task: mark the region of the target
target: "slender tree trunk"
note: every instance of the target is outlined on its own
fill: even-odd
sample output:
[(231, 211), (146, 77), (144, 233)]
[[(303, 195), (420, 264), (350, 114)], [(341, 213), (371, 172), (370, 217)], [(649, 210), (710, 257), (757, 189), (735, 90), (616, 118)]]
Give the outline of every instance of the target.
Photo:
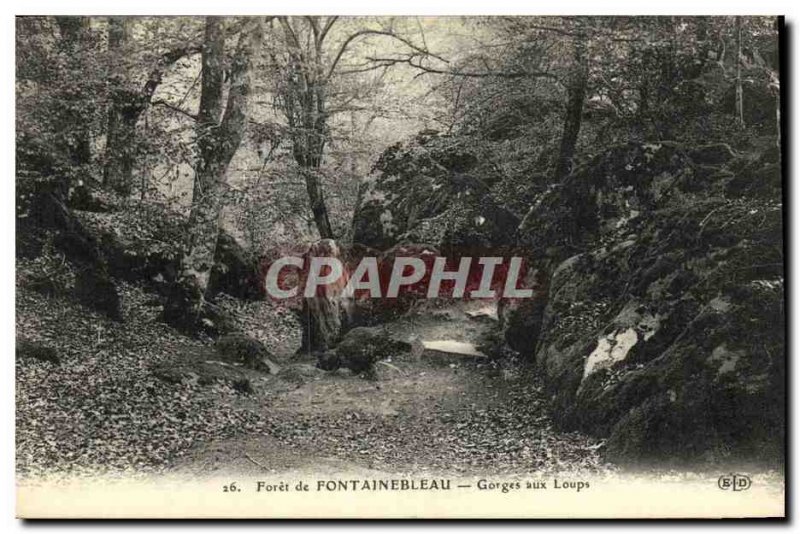
[(305, 182), (310, 206), (316, 226), (321, 239), (334, 239), (320, 177), (320, 170), (326, 141), (327, 117), (325, 106), (326, 96), (324, 73), (322, 66), (322, 41), (317, 29), (314, 35), (314, 45), (304, 55), (297, 36), (288, 19), (281, 16), (280, 22), (284, 31), (285, 40), (290, 50), (286, 91), (283, 95), (284, 112), (292, 132), (293, 156), (300, 169)]
[(131, 31), (131, 21), (129, 17), (111, 17), (109, 21), (108, 42), (108, 49), (112, 72), (110, 78), (111, 86), (109, 107), (103, 182), (105, 186), (123, 196), (129, 196), (132, 188), (135, 144), (135, 127), (142, 110), (139, 93), (131, 88), (129, 69), (126, 65), (128, 48)]
[(574, 45), (574, 55), (575, 61), (567, 88), (568, 98), (565, 115), (563, 131), (553, 179), (554, 183), (559, 183), (571, 172), (575, 149), (581, 126), (582, 112), (587, 88), (588, 76), (588, 55), (586, 51), (586, 38), (582, 36), (576, 38)]
[(781, 50), (780, 42), (781, 28), (781, 24), (780, 19), (776, 18), (775, 21), (776, 49), (780, 51), (775, 71), (770, 74), (771, 81), (770, 86), (772, 87), (775, 97), (776, 127), (776, 145), (780, 152), (782, 139), (781, 130), (781, 107), (782, 103), (781, 92), (780, 59)]
[[(554, 172), (553, 183), (561, 183), (572, 171), (576, 146), (581, 126), (583, 107), (586, 95), (588, 80), (588, 68), (587, 39), (585, 35), (578, 35), (574, 41), (574, 63), (567, 89), (568, 95), (564, 124), (557, 163)], [(581, 182), (574, 184), (573, 191), (574, 199), (572, 208), (573, 214), (571, 221), (572, 226), (569, 231), (569, 239), (573, 242), (577, 242), (580, 237), (579, 233), (585, 219), (588, 188), (588, 184)]]
[(300, 107), (302, 115), (300, 123), (303, 125), (300, 132), (296, 133), (293, 142), (295, 144), (294, 157), (300, 168), (305, 182), (311, 210), (321, 239), (334, 239), (334, 235), (329, 218), (322, 185), (320, 170), (324, 153), (326, 129), (327, 125), (324, 115), (324, 95), (321, 88), (316, 87), (313, 81), (306, 86), (301, 94), (304, 101)]
[(736, 73), (735, 96), (735, 113), (738, 126), (744, 130), (745, 127), (743, 108), (743, 93), (741, 71), (742, 41), (742, 36), (741, 17), (737, 16), (735, 18), (736, 46)]
[[(68, 145), (68, 152), (71, 163), (75, 168), (91, 163), (92, 156), (91, 151), (91, 135), (84, 116), (75, 110), (81, 107), (77, 105), (66, 105), (61, 120), (65, 127), (71, 130), (71, 141)], [(86, 53), (83, 49), (86, 44), (86, 39), (90, 24), (88, 17), (68, 16), (62, 16), (55, 18), (61, 34), (61, 44), (71, 60), (77, 63), (73, 68), (82, 68), (81, 62)], [(75, 94), (73, 98), (77, 100), (84, 98), (79, 94)]]
[(220, 331), (220, 324), (210, 326), (206, 317), (205, 296), (214, 263), (221, 213), (227, 188), (226, 175), (228, 166), (243, 137), (247, 114), (247, 101), (251, 86), (250, 69), (253, 54), (259, 45), (261, 37), (260, 21), (252, 21), (252, 26), (242, 31), (232, 66), (227, 102), (223, 113), (224, 57), (224, 36), (222, 30), (222, 20), (218, 17), (207, 17), (204, 43), (202, 54), (202, 87), (197, 129), (198, 158), (196, 170), (186, 252), (181, 264), (181, 271), (165, 310), (165, 320), (190, 331), (205, 325), (212, 331)]
[(307, 165), (305, 178), (311, 207), (317, 228), (321, 239), (334, 239), (334, 234), (330, 223), (319, 171), (321, 167), (326, 142), (327, 124), (325, 86), (321, 80), (322, 72), (320, 61), (321, 50), (317, 49), (315, 55), (314, 74), (312, 82), (309, 86), (309, 97), (310, 101), (307, 119), (310, 129), (310, 136), (306, 144), (308, 152), (306, 159)]
[(313, 217), (321, 239), (333, 239), (334, 236), (328, 215), (327, 208), (325, 203), (323, 190), (319, 178), (319, 168), (302, 168)]

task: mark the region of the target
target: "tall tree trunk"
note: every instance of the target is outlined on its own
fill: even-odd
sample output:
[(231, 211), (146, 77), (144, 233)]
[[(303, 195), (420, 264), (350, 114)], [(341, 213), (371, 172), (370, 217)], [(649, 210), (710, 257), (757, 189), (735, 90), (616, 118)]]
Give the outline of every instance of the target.
[(324, 193), (319, 178), (319, 168), (307, 167), (302, 168), (313, 217), (321, 239), (333, 239), (334, 236), (328, 215), (327, 209), (324, 198)]
[[(572, 170), (576, 146), (581, 126), (583, 108), (586, 95), (588, 80), (588, 68), (587, 37), (583, 34), (579, 34), (574, 39), (574, 62), (567, 89), (568, 97), (563, 130), (558, 157), (553, 177), (553, 183), (562, 183)], [(568, 238), (573, 242), (577, 242), (580, 237), (580, 230), (586, 215), (588, 190), (588, 184), (580, 181), (574, 184), (571, 193), (575, 196), (572, 205), (573, 214)]]
[(334, 235), (329, 218), (322, 185), (320, 171), (325, 147), (326, 123), (324, 115), (323, 93), (312, 86), (305, 89), (305, 105), (302, 110), (301, 126), (293, 138), (294, 150), (294, 157), (300, 168), (305, 182), (310, 206), (316, 227), (320, 235), (320, 239), (334, 239)]
[(204, 328), (213, 332), (223, 329), (220, 324), (210, 324), (205, 299), (215, 255), (221, 214), (227, 187), (226, 176), (228, 166), (243, 137), (248, 110), (247, 103), (251, 85), (250, 67), (254, 51), (258, 48), (261, 38), (261, 21), (253, 20), (241, 33), (231, 68), (230, 87), (223, 115), (224, 53), (224, 37), (221, 18), (208, 16), (206, 24), (205, 41), (202, 53), (202, 86), (197, 129), (198, 159), (196, 165), (192, 207), (190, 217), (186, 253), (181, 263), (181, 271), (165, 308), (164, 316), (167, 321), (186, 330)]
[(581, 126), (582, 112), (587, 88), (588, 76), (588, 55), (586, 51), (586, 36), (577, 36), (574, 42), (574, 64), (567, 89), (568, 97), (563, 130), (558, 157), (552, 181), (559, 183), (571, 172), (573, 159), (576, 145)]
[(139, 93), (130, 87), (131, 82), (129, 69), (126, 65), (129, 40), (131, 33), (131, 19), (127, 17), (111, 17), (109, 21), (108, 40), (109, 59), (112, 63), (110, 81), (110, 104), (108, 112), (108, 121), (103, 182), (105, 186), (123, 196), (130, 195), (132, 187), (135, 144), (135, 127), (142, 109)]
[[(60, 120), (64, 127), (71, 132), (67, 135), (72, 139), (67, 144), (67, 150), (71, 164), (75, 167), (91, 164), (91, 134), (85, 117), (78, 111), (81, 107), (78, 103), (64, 105), (64, 112)], [(69, 16), (59, 16), (56, 20), (61, 36), (61, 45), (68, 56), (75, 64), (73, 68), (81, 69), (83, 60), (86, 54), (87, 35), (90, 27), (90, 21), (88, 17)], [(82, 95), (78, 93), (70, 97), (75, 100), (82, 99)]]
[(735, 95), (735, 113), (737, 125), (744, 130), (745, 126), (743, 108), (743, 94), (741, 70), (742, 42), (742, 32), (741, 17), (736, 15), (735, 20), (736, 46), (736, 72)]
[(310, 206), (316, 227), (322, 239), (334, 239), (319, 173), (322, 162), (326, 140), (327, 129), (326, 96), (324, 76), (322, 65), (322, 43), (317, 31), (314, 36), (314, 46), (304, 54), (296, 34), (287, 17), (279, 18), (290, 53), (288, 66), (287, 87), (283, 96), (284, 112), (292, 132), (293, 156), (300, 169), (305, 182)]
[(334, 239), (334, 234), (330, 222), (324, 197), (324, 193), (320, 179), (320, 171), (326, 142), (327, 122), (324, 85), (319, 79), (322, 75), (319, 60), (321, 52), (317, 50), (315, 56), (314, 75), (308, 88), (309, 108), (306, 113), (307, 133), (305, 165), (304, 171), (306, 184), (313, 216), (321, 239)]
[(781, 127), (781, 107), (784, 101), (782, 97), (781, 70), (780, 72), (781, 58), (781, 54), (786, 52), (781, 52), (781, 35), (785, 30), (781, 18), (776, 17), (775, 21), (776, 47), (778, 51), (778, 58), (776, 62), (775, 70), (770, 72), (770, 87), (772, 88), (775, 99), (776, 125), (776, 146), (780, 152), (782, 140)]
[[(297, 353), (298, 356), (328, 350), (336, 345), (347, 322), (347, 310), (351, 300), (343, 294), (344, 286), (347, 282), (347, 276), (343, 276), (338, 283), (329, 284), (319, 288), (313, 297), (304, 297), (300, 320), (302, 327), (302, 337), (301, 346)], [(305, 269), (307, 273), (310, 266), (310, 259), (314, 257), (335, 257), (344, 263), (341, 250), (334, 240), (323, 239), (310, 246), (305, 256)]]

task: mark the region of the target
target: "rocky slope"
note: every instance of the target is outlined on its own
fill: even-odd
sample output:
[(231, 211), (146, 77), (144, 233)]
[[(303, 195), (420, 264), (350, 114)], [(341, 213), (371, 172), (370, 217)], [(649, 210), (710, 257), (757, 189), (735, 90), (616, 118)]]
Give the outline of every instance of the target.
[[(608, 438), (608, 455), (627, 462), (645, 462), (653, 458), (692, 460), (722, 460), (738, 456), (780, 458), (784, 424), (784, 300), (780, 176), (774, 155), (752, 158), (736, 155), (724, 144), (691, 149), (670, 143), (624, 145), (600, 156), (572, 176), (563, 187), (544, 196), (527, 217), (520, 236), (543, 252), (542, 265), (552, 270), (547, 305), (541, 320), (539, 340), (528, 348), (551, 393), (557, 421)], [(546, 229), (561, 228), (557, 234), (546, 235)]]

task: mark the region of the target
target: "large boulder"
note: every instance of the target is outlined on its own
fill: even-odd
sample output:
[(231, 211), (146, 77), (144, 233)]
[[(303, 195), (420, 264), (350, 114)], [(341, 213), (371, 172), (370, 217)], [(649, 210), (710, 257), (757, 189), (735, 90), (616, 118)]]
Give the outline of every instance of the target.
[(198, 345), (182, 348), (166, 358), (150, 366), (150, 371), (154, 377), (168, 384), (195, 384), (201, 386), (208, 386), (216, 384), (229, 386), (238, 393), (248, 394), (253, 393), (267, 380), (266, 373), (275, 374), (281, 370), (266, 364), (267, 360), (260, 349), (254, 349), (253, 339), (240, 336), (223, 337), (214, 348), (208, 346)]
[(215, 338), (235, 330), (234, 318), (227, 310), (208, 301), (200, 288), (190, 283), (178, 282), (169, 284), (165, 289), (167, 294), (160, 316), (161, 320), (187, 335), (192, 336), (209, 336)]
[[(435, 258), (440, 255), (440, 251), (435, 247), (423, 244), (400, 244), (380, 253), (372, 249), (359, 250), (358, 254), (350, 254), (348, 267), (352, 273), (358, 262), (365, 257), (376, 257), (381, 285), (382, 298), (374, 298), (366, 291), (356, 292), (349, 310), (348, 323), (349, 327), (362, 326), (372, 326), (397, 319), (411, 310), (427, 297), (427, 286), (430, 279), (430, 274)], [(412, 285), (402, 287), (395, 298), (385, 298), (395, 261), (399, 257), (412, 257), (421, 259), (426, 266), (426, 274), (420, 281)]]
[(394, 339), (380, 328), (357, 327), (348, 332), (334, 350), (321, 355), (318, 364), (320, 368), (327, 370), (334, 370), (340, 368), (347, 368), (355, 374), (370, 373), (375, 363), (379, 361), (403, 353), (411, 352), (411, 344)]
[(703, 184), (709, 172), (693, 161), (686, 149), (677, 143), (667, 141), (654, 143), (629, 143), (613, 147), (595, 157), (566, 178), (563, 183), (552, 186), (538, 197), (521, 223), (519, 233), (522, 243), (529, 246), (541, 256), (546, 255), (552, 261), (551, 270), (559, 262), (594, 243), (614, 240), (641, 216), (666, 203), (689, 188)]
[[(155, 289), (164, 293), (171, 291), (171, 283), (176, 277), (184, 251), (187, 219), (167, 206), (155, 202), (130, 200), (123, 208), (107, 212), (73, 210), (76, 217), (97, 242), (107, 262), (109, 271), (114, 277), (135, 281), (148, 281)], [(250, 254), (225, 230), (221, 230), (218, 237), (214, 263), (206, 296), (210, 297), (222, 293), (244, 299), (255, 299), (263, 297), (263, 290), (259, 281), (257, 259)]]
[(212, 270), (209, 285), (211, 294), (224, 293), (234, 297), (242, 299), (255, 300), (263, 297), (263, 293), (258, 275), (257, 262), (253, 255), (248, 252), (232, 235), (225, 231), (220, 231), (217, 242), (217, 247), (215, 253), (215, 264)]
[(528, 258), (530, 267), (517, 285), (519, 289), (532, 289), (533, 295), (529, 298), (502, 298), (498, 300), (497, 312), (499, 321), (497, 333), (505, 346), (520, 354), (526, 362), (531, 360), (539, 337), (542, 321), (548, 300), (547, 273), (534, 267), (536, 261), (532, 258)]
[(256, 339), (243, 333), (233, 333), (222, 336), (218, 338), (215, 344), (216, 351), (222, 356), (224, 360), (237, 365), (241, 365), (247, 368), (272, 374), (278, 374), (280, 370), (280, 366), (273, 361), (273, 357), (264, 345)]
[(26, 248), (37, 242), (36, 250), (29, 250), (28, 254), (35, 256), (41, 254), (44, 243), (51, 241), (54, 247), (59, 250), (76, 270), (74, 289), (75, 296), (81, 304), (101, 312), (115, 320), (122, 320), (120, 297), (112, 277), (113, 274), (99, 238), (59, 197), (55, 192), (47, 189), (43, 189), (32, 192), (25, 214), (18, 214), (17, 223), (17, 235), (18, 243), (23, 242)]
[(487, 155), (475, 147), (465, 147), (458, 138), (442, 135), (432, 131), (424, 131), (411, 140), (391, 146), (382, 154), (369, 175), (361, 185), (353, 222), (353, 241), (379, 250), (386, 250), (398, 244), (411, 243), (427, 243), (437, 246), (489, 246), (511, 242), (519, 219), (494, 199), (492, 188), (500, 176), (486, 164)]
[[(534, 359), (551, 396), (554, 416), (560, 425), (608, 438), (607, 453), (610, 458), (630, 463), (669, 459), (686, 461), (781, 458), (784, 435), (784, 303), (781, 196), (775, 181), (757, 197), (740, 195), (729, 186), (757, 165), (719, 146), (688, 150), (674, 143), (629, 144), (602, 154), (541, 200), (553, 210), (535, 205), (525, 223), (527, 242), (536, 243), (549, 268), (547, 302), (539, 327)], [(580, 209), (569, 203), (580, 199)]]

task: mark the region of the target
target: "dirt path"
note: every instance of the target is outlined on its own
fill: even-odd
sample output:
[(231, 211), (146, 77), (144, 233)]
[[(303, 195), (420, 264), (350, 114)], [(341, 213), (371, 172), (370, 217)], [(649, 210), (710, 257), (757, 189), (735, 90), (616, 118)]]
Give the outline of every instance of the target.
[[(390, 366), (378, 365), (378, 381), (365, 380), (346, 371), (327, 373), (314, 369), (311, 361), (290, 364), (283, 374), (295, 377), (295, 384), (270, 376), (256, 395), (249, 397), (250, 409), (267, 414), (268, 426), (260, 433), (252, 433), (195, 447), (169, 470), (175, 473), (196, 475), (301, 472), (376, 472), (455, 474), (551, 472), (557, 470), (604, 470), (598, 455), (599, 444), (577, 434), (560, 433), (554, 430), (546, 413), (542, 391), (534, 378), (511, 367), (505, 368), (482, 359), (450, 357), (428, 352), (417, 358), (411, 355), (393, 359)], [(423, 313), (386, 325), (391, 335), (404, 339), (415, 337), (426, 341), (449, 340), (475, 344), (492, 320), (485, 316), (470, 318), (463, 307)]]

